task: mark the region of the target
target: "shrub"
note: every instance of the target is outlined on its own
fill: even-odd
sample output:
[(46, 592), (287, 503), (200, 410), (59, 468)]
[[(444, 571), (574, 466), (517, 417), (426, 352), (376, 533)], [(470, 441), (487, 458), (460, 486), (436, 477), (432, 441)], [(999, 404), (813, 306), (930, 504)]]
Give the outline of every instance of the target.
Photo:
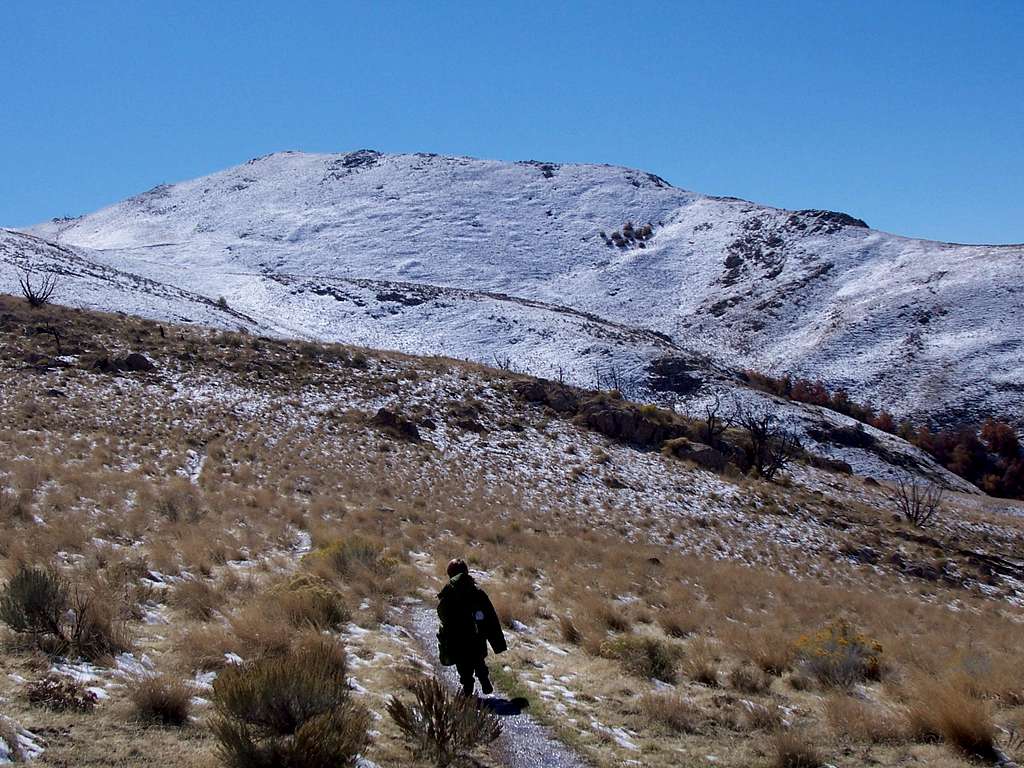
[(688, 677), (698, 683), (711, 687), (718, 687), (719, 683), (718, 679), (717, 660), (714, 648), (706, 639), (698, 637), (691, 641), (687, 649), (684, 669)]
[(439, 767), (447, 766), (463, 758), (474, 748), (491, 743), (501, 735), (501, 724), (495, 716), (481, 707), (474, 698), (457, 696), (435, 678), (424, 678), (410, 683), (409, 688), (415, 700), (411, 705), (393, 696), (388, 703), (387, 711), (404, 735), (410, 740), (413, 753), (417, 757), (430, 759)]
[(169, 596), (170, 603), (190, 617), (202, 621), (207, 621), (212, 618), (217, 609), (224, 604), (224, 595), (208, 581), (189, 578), (176, 583)]
[(628, 614), (621, 609), (621, 607), (603, 598), (595, 596), (590, 596), (583, 601), (580, 607), (582, 613), (590, 617), (597, 626), (613, 632), (628, 632), (632, 626), (632, 621)]
[(164, 674), (140, 677), (130, 684), (129, 699), (133, 707), (135, 717), (141, 722), (166, 726), (183, 726), (188, 722), (191, 710), (191, 701), (193, 693), (191, 685), (171, 675)]
[(70, 603), (68, 584), (59, 574), (51, 570), (22, 566), (0, 591), (0, 619), (16, 632), (36, 636), (51, 635), (61, 640), (65, 640), (63, 622)]
[(821, 768), (824, 764), (824, 760), (817, 750), (806, 737), (792, 731), (780, 731), (776, 736), (774, 742), (775, 754), (773, 764), (774, 768)]
[(271, 590), (270, 599), (285, 616), (290, 625), (297, 628), (310, 627), (317, 629), (336, 629), (351, 619), (351, 614), (339, 593), (322, 580), (310, 575), (300, 574)]
[(674, 638), (685, 638), (699, 631), (703, 623), (704, 616), (692, 610), (681, 608), (668, 608), (659, 612), (658, 622), (665, 633)]
[(831, 688), (848, 688), (861, 681), (880, 679), (883, 671), (882, 660), (882, 648), (880, 644), (856, 632), (846, 620), (840, 619), (827, 625), (814, 634), (800, 638), (796, 645), (796, 652), (803, 671), (822, 685)]
[(212, 697), (215, 713), (211, 726), (222, 762), (235, 768), (322, 768), (352, 766), (369, 741), (369, 712), (352, 700), (346, 683), (347, 661), (343, 647), (322, 638), (317, 638), (282, 656), (261, 658), (247, 664), (225, 669), (214, 683)]
[(767, 673), (757, 667), (746, 663), (736, 667), (730, 672), (729, 679), (730, 685), (735, 689), (744, 693), (753, 694), (759, 694), (767, 692), (771, 685), (771, 680)]
[(40, 679), (31, 681), (26, 685), (25, 690), (29, 704), (57, 711), (73, 711), (84, 712), (91, 711), (95, 706), (98, 700), (96, 694), (88, 690), (78, 681), (55, 674), (51, 674)]
[(110, 600), (102, 599), (96, 590), (70, 589), (68, 584), (56, 571), (22, 566), (0, 591), (0, 619), (17, 633), (30, 635), (37, 646), (47, 645), (51, 651), (65, 652), (69, 649), (90, 660), (99, 660), (128, 649), (130, 643), (123, 626), (115, 614), (116, 607)]
[(320, 547), (304, 557), (303, 561), (314, 573), (328, 579), (361, 582), (363, 586), (384, 585), (397, 571), (399, 561), (385, 555), (383, 546), (358, 536), (346, 540), (335, 541)]
[(767, 731), (777, 730), (783, 723), (783, 712), (779, 706), (773, 703), (763, 704), (743, 700), (739, 709), (733, 713), (735, 727), (741, 730), (750, 731), (762, 730)]
[(131, 649), (131, 642), (124, 624), (117, 616), (117, 605), (106, 595), (94, 590), (87, 591), (76, 587), (73, 593), (71, 609), (68, 619), (67, 636), (71, 647), (84, 658), (95, 661), (108, 660), (112, 656)]
[(601, 656), (617, 659), (629, 673), (645, 678), (652, 678), (671, 683), (678, 679), (678, 663), (682, 653), (676, 646), (657, 638), (634, 635), (625, 635), (607, 640), (601, 647)]
[(572, 618), (567, 615), (562, 615), (559, 620), (559, 630), (562, 640), (573, 645), (579, 645), (583, 638), (583, 634)]
[(30, 518), (32, 493), (25, 490), (17, 491), (5, 489), (0, 489), (0, 521), (14, 521), (27, 522)]
[(703, 718), (700, 709), (690, 701), (677, 693), (649, 693), (640, 698), (639, 709), (643, 717), (650, 722), (673, 733), (693, 733), (697, 731)]
[(749, 635), (742, 644), (742, 650), (754, 665), (770, 675), (780, 676), (792, 667), (795, 651), (792, 642), (779, 632), (769, 630)]

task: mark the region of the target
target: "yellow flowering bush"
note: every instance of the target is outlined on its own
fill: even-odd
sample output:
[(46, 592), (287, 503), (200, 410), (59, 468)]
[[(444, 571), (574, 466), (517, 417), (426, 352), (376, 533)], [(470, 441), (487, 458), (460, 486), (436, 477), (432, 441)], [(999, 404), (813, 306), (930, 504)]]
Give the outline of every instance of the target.
[(880, 679), (883, 672), (883, 649), (879, 643), (859, 632), (846, 619), (839, 619), (827, 624), (816, 632), (799, 638), (794, 646), (801, 669), (825, 687), (848, 688), (859, 682)]

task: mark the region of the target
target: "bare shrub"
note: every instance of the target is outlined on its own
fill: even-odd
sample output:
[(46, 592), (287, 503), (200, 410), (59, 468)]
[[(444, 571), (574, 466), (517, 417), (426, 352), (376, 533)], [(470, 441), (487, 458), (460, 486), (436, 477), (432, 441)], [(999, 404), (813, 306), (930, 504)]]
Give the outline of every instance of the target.
[(83, 684), (70, 678), (55, 674), (50, 674), (42, 678), (28, 682), (25, 687), (26, 696), (30, 704), (56, 711), (73, 711), (84, 712), (91, 711), (95, 706), (98, 700), (96, 694), (86, 689)]
[(700, 709), (688, 699), (676, 693), (650, 693), (642, 696), (639, 702), (639, 712), (644, 719), (654, 725), (675, 734), (697, 732), (704, 718)]
[(758, 409), (742, 406), (737, 406), (735, 422), (744, 432), (744, 442), (742, 446), (745, 468), (768, 481), (773, 480), (777, 473), (785, 468), (800, 452), (800, 444), (796, 436), (784, 429), (775, 415), (766, 409)]
[(476, 747), (491, 743), (501, 735), (501, 725), (496, 717), (471, 698), (457, 696), (435, 678), (424, 678), (410, 683), (409, 688), (414, 698), (414, 703), (408, 704), (393, 696), (386, 705), (388, 713), (409, 741), (412, 752), (417, 757), (430, 759), (439, 767), (448, 766), (463, 758)]
[(193, 691), (192, 686), (179, 678), (166, 674), (139, 677), (130, 683), (128, 695), (136, 719), (145, 723), (166, 726), (183, 726), (189, 721)]
[(346, 684), (347, 664), (343, 648), (325, 639), (315, 643), (308, 643), (284, 656), (258, 659), (247, 664), (226, 668), (217, 678), (211, 695), (215, 711), (211, 726), (222, 762), (233, 768), (283, 766), (287, 768), (320, 768), (352, 766), (368, 743), (369, 714), (366, 709), (352, 701)]
[(732, 413), (724, 413), (720, 395), (716, 392), (710, 401), (706, 402), (703, 408), (703, 419), (700, 425), (700, 438), (708, 445), (716, 448), (721, 445), (723, 435), (732, 425), (734, 417)]
[(47, 274), (34, 283), (31, 272), (26, 272), (19, 280), (20, 288), (23, 296), (32, 308), (42, 307), (49, 302), (58, 284), (57, 276), (53, 274)]
[(110, 596), (97, 588), (89, 589), (77, 587), (73, 590), (66, 637), (72, 649), (84, 658), (94, 661), (108, 661), (112, 656), (131, 649), (132, 644), (125, 623), (118, 613), (119, 606), (112, 600)]
[(820, 753), (807, 737), (791, 730), (785, 730), (777, 733), (774, 739), (774, 758), (772, 764), (774, 768), (821, 768), (825, 763), (824, 759)]
[(901, 515), (909, 522), (918, 527), (925, 527), (935, 522), (944, 494), (944, 488), (932, 484), (919, 481), (911, 475), (901, 474), (897, 476), (897, 482), (895, 490), (895, 499)]

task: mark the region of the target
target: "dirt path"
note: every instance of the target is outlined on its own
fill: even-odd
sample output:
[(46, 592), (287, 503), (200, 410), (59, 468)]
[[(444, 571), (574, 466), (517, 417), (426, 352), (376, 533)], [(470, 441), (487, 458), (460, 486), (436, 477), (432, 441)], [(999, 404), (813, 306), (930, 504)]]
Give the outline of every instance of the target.
[[(508, 768), (589, 768), (589, 764), (553, 736), (549, 730), (497, 692), (494, 696), (484, 699), (501, 719), (503, 730), (498, 745), (503, 764)], [(427, 657), (431, 660), (439, 677), (455, 688), (458, 684), (454, 669), (440, 666), (436, 639), (438, 620), (434, 610), (426, 606), (411, 606), (408, 613), (408, 629)]]

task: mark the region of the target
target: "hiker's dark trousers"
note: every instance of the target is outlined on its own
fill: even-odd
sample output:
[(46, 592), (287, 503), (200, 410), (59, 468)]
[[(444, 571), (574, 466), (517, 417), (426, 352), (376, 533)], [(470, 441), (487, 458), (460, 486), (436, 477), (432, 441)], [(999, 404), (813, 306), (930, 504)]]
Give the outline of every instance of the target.
[(474, 674), (482, 683), (489, 680), (489, 672), (485, 662), (485, 657), (480, 657), (456, 660), (456, 667), (463, 690), (468, 695), (473, 693), (475, 684)]

